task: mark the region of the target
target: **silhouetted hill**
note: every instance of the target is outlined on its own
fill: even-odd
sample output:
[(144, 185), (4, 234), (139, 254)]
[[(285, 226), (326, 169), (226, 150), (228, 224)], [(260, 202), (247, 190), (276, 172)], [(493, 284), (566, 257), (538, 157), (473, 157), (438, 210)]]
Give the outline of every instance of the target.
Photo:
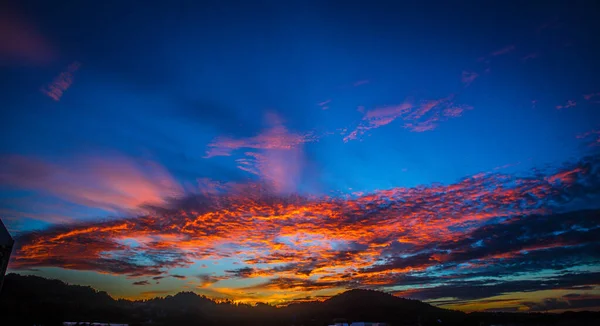
[(285, 307), (276, 307), (264, 304), (251, 305), (228, 302), (218, 302), (191, 292), (182, 292), (172, 296), (137, 301), (123, 300), (115, 300), (106, 293), (84, 286), (70, 285), (58, 280), (51, 280), (40, 277), (8, 274), (0, 298), (0, 325), (60, 325), (64, 321), (124, 322), (133, 325), (257, 325), (273, 326), (294, 325), (318, 326), (327, 325), (335, 320), (388, 322), (392, 325), (415, 325), (420, 320), (423, 325), (480, 325), (480, 321), (487, 325), (501, 322), (524, 323), (521, 325), (571, 325), (560, 323), (569, 320), (578, 325), (596, 325), (600, 318), (600, 313), (567, 313), (559, 315), (545, 314), (507, 314), (485, 313), (466, 314), (461, 312), (438, 308), (419, 301), (400, 298), (383, 292), (368, 290), (350, 290), (321, 302), (307, 302), (291, 304)]

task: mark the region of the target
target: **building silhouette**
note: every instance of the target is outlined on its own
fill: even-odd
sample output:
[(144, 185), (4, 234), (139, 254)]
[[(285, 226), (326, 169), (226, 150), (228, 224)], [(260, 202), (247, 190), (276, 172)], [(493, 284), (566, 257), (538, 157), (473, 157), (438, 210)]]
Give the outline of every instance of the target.
[(1, 291), (4, 278), (8, 265), (14, 242), (8, 231), (0, 218), (0, 291)]

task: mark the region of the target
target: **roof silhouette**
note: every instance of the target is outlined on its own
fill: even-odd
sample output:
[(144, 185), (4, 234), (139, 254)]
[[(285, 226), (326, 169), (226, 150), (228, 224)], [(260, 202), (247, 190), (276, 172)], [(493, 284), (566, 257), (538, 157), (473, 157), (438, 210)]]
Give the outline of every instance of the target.
[(1, 219), (0, 220), (0, 246), (11, 246), (14, 242), (8, 231), (4, 225)]

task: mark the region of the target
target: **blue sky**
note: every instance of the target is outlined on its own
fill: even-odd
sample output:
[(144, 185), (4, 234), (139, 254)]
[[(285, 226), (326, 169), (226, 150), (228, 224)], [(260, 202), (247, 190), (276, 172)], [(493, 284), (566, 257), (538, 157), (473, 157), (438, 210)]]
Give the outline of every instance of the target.
[[(29, 246), (33, 229), (48, 235), (47, 244), (58, 245), (51, 234), (100, 227), (120, 220), (159, 215), (158, 208), (194, 215), (188, 203), (215, 194), (229, 198), (213, 212), (234, 211), (241, 195), (256, 185), (271, 197), (299, 196), (320, 207), (329, 198), (355, 198), (357, 204), (392, 191), (396, 194), (435, 190), (438, 184), (460, 188), (464, 179), (483, 173), (521, 180), (504, 184), (508, 188), (532, 178), (542, 180), (562, 180), (555, 190), (572, 199), (567, 203), (547, 196), (515, 213), (528, 216), (541, 206), (546, 214), (594, 208), (593, 198), (574, 191), (570, 184), (594, 185), (586, 157), (597, 155), (600, 132), (600, 67), (596, 59), (600, 51), (593, 37), (599, 26), (590, 2), (531, 2), (520, 4), (491, 1), (484, 6), (470, 1), (413, 3), (309, 1), (265, 1), (258, 3), (210, 1), (150, 2), (144, 5), (107, 0), (100, 3), (24, 1), (7, 5), (4, 14), (6, 28), (0, 34), (0, 78), (6, 81), (0, 94), (2, 129), (0, 140), (0, 206), (4, 223)], [(257, 299), (241, 295), (253, 277), (233, 280), (226, 271), (249, 266), (264, 271), (253, 276), (273, 282), (263, 286), (263, 297), (273, 301), (294, 299), (274, 294), (280, 271), (267, 273), (269, 262), (253, 264), (237, 253), (229, 253), (235, 264), (221, 257), (196, 255), (179, 264), (160, 266), (161, 273), (193, 277), (204, 260), (222, 263), (198, 279), (228, 285), (208, 293), (248, 300)], [(142, 292), (169, 293), (183, 288), (181, 278), (169, 278), (145, 292), (142, 285), (120, 293), (115, 285), (135, 277), (160, 275), (143, 269), (142, 274), (111, 269), (105, 282), (93, 286), (109, 288), (120, 296), (140, 297)], [(13, 262), (13, 269), (30, 267), (56, 277), (108, 271), (91, 266), (69, 269), (70, 264), (57, 258), (51, 262)], [(134, 222), (136, 233), (124, 236), (140, 240), (143, 247), (166, 237), (182, 243), (198, 240), (163, 234), (153, 218), (148, 228), (158, 232), (139, 234), (141, 226)], [(373, 253), (378, 238), (355, 239), (343, 243)], [(383, 254), (368, 261), (376, 267), (397, 258)], [(314, 242), (334, 246), (330, 235), (314, 233)], [(385, 221), (395, 226), (398, 218), (413, 226), (409, 216), (395, 217), (388, 212)], [(306, 276), (316, 283), (323, 275), (333, 278), (332, 270)], [(466, 237), (476, 224), (455, 225)], [(333, 293), (345, 287), (337, 283), (319, 290)], [(398, 252), (391, 241), (388, 249), (406, 258), (417, 252)], [(497, 217), (507, 218), (498, 205), (479, 212), (496, 209)], [(256, 206), (273, 208), (273, 202), (258, 200)], [(28, 257), (27, 249), (18, 249), (16, 257)], [(505, 194), (514, 201), (527, 200), (515, 195)], [(265, 249), (252, 243), (249, 248), (258, 252)], [(188, 281), (185, 286), (209, 290)], [(139, 252), (140, 248), (127, 243), (130, 251)], [(421, 243), (420, 250), (433, 250)], [(189, 271), (171, 272), (174, 267)]]

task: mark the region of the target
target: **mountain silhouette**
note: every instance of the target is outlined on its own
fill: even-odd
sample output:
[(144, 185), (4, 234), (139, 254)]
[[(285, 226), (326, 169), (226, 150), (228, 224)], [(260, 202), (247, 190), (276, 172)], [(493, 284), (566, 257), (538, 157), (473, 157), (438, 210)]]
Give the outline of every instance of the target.
[(58, 280), (53, 280), (35, 276), (25, 276), (17, 274), (7, 274), (0, 298), (0, 325), (61, 325), (65, 321), (85, 321), (127, 323), (133, 326), (143, 325), (255, 325), (276, 326), (290, 325), (321, 326), (330, 324), (335, 321), (348, 321), (385, 322), (393, 326), (410, 325), (488, 325), (501, 322), (520, 323), (524, 325), (567, 325), (574, 320), (577, 325), (597, 325), (600, 320), (600, 313), (528, 314), (466, 313), (439, 308), (420, 301), (401, 298), (379, 291), (358, 289), (350, 290), (322, 301), (293, 303), (281, 308), (265, 304), (240, 304), (229, 301), (216, 301), (192, 292), (182, 292), (164, 297), (134, 301), (121, 299), (116, 300), (105, 292), (96, 290), (88, 286), (70, 285)]

